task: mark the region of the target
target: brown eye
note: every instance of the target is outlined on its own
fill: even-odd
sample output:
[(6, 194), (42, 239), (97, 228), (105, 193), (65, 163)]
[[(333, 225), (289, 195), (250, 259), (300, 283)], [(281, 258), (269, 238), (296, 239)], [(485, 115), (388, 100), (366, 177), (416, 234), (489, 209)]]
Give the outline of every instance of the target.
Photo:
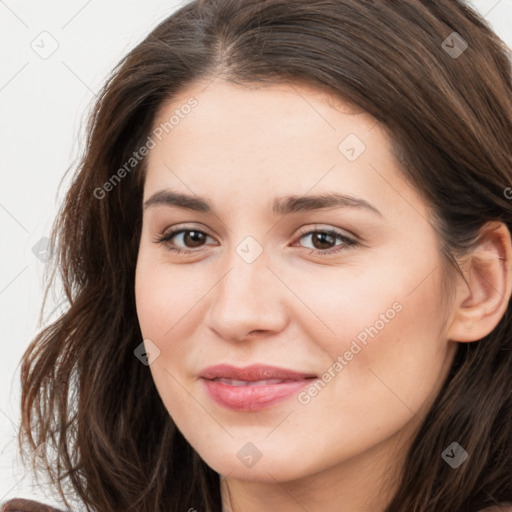
[[(299, 238), (299, 240), (304, 239), (309, 239), (311, 245), (308, 247), (304, 245), (300, 245), (304, 248), (310, 249), (312, 253), (323, 255), (345, 250), (352, 246), (357, 245), (356, 241), (338, 232), (330, 230), (313, 230), (303, 234)], [(335, 243), (339, 241), (342, 243)]]
[(160, 236), (156, 241), (158, 243), (163, 243), (168, 249), (178, 253), (183, 252), (192, 252), (194, 248), (198, 248), (205, 244), (206, 241), (209, 236), (205, 233), (201, 231), (192, 229), (179, 229)]
[(205, 242), (206, 237), (205, 233), (199, 231), (190, 230), (182, 232), (184, 233), (183, 240), (184, 244), (188, 247), (197, 247), (201, 245)]
[(336, 241), (335, 237), (331, 234), (323, 232), (316, 232), (311, 235), (311, 239), (314, 247), (317, 249), (323, 250), (331, 248)]

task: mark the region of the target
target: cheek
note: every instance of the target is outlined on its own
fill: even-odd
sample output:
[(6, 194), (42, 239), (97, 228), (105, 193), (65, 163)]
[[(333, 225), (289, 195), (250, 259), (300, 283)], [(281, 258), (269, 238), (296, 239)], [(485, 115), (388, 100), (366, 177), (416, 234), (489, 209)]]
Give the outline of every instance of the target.
[(301, 333), (300, 337), (312, 342), (333, 360), (347, 351), (356, 343), (355, 352), (358, 344), (363, 348), (386, 331), (390, 331), (403, 309), (404, 296), (401, 292), (402, 286), (396, 280), (392, 283), (383, 280), (381, 275), (388, 273), (383, 267), (375, 268), (369, 270), (360, 268), (354, 265), (349, 265), (338, 268), (328, 267), (294, 274), (290, 271), (282, 271), (283, 281), (293, 284), (294, 297), (290, 295), (287, 302), (292, 308), (288, 313), (293, 323), (297, 325)]
[(135, 291), (137, 314), (143, 339), (148, 339), (158, 347), (160, 353), (149, 368), (158, 391), (170, 415), (180, 417), (186, 424), (186, 411), (190, 409), (190, 398), (182, 385), (184, 372), (188, 369), (194, 367), (190, 360), (194, 356), (190, 340), (191, 333), (200, 320), (200, 299), (209, 289), (196, 274), (186, 270), (186, 266), (175, 266), (172, 270), (168, 262), (163, 261), (161, 256), (141, 248), (136, 268)]
[(441, 299), (441, 273), (439, 269), (429, 274), (436, 265), (430, 266), (430, 262), (418, 262), (417, 268), (401, 266), (399, 261), (364, 272), (354, 269), (336, 274), (332, 269), (324, 275), (297, 280), (293, 291), (307, 303), (309, 312), (302, 305), (302, 315), (297, 308), (292, 321), (297, 324), (302, 337), (315, 345), (312, 361), (325, 362), (314, 369), (322, 371), (327, 384), (321, 393), (333, 401), (341, 395), (348, 394), (358, 397), (353, 406), (364, 404), (372, 408), (384, 407), (395, 400), (400, 408), (402, 400), (411, 410), (418, 411), (425, 399), (433, 393), (444, 377), (450, 348), (443, 336), (443, 319), (445, 314)]
[[(359, 395), (362, 404), (375, 408), (385, 408), (393, 405), (418, 414), (424, 404), (432, 399), (443, 380), (450, 361), (449, 352), (452, 347), (443, 336), (443, 320), (444, 312), (441, 305), (439, 273), (431, 276), (413, 291), (413, 286), (406, 288), (408, 292), (393, 293), (394, 288), (392, 283), (383, 289), (373, 288), (376, 298), (360, 303), (362, 308), (365, 303), (371, 314), (359, 314), (358, 319), (363, 321), (359, 324), (351, 322), (351, 347), (345, 353), (351, 360), (345, 369), (350, 391)], [(357, 318), (357, 312), (354, 308), (348, 318)], [(362, 350), (352, 357), (351, 352), (358, 350), (357, 345)]]
[(172, 267), (165, 260), (165, 252), (155, 255), (141, 247), (137, 264), (135, 284), (135, 293), (138, 318), (142, 333), (145, 338), (154, 338), (157, 343), (161, 343), (164, 337), (174, 337), (174, 332), (195, 318), (195, 309), (201, 298), (208, 290), (208, 284), (199, 277), (198, 273), (190, 270), (186, 265)]

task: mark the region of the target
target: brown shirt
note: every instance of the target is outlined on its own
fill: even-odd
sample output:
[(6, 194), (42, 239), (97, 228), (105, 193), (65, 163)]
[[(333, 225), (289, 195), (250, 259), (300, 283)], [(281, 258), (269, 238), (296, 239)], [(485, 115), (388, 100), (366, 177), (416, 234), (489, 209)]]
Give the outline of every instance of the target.
[[(13, 499), (3, 504), (0, 512), (63, 512), (62, 510), (54, 508), (39, 502), (23, 499)], [(500, 507), (492, 507), (481, 510), (480, 512), (512, 512), (512, 505), (506, 504)]]
[(9, 501), (3, 504), (0, 512), (63, 512), (62, 510), (51, 507), (42, 503), (31, 500), (21, 499), (16, 498)]

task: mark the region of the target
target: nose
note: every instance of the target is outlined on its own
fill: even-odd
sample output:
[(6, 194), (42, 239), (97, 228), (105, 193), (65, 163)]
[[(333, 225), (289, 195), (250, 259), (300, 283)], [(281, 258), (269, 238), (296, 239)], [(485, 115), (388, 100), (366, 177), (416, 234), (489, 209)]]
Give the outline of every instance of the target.
[(237, 254), (230, 258), (228, 268), (221, 279), (212, 291), (209, 308), (204, 321), (218, 336), (230, 341), (240, 341), (249, 337), (270, 335), (282, 331), (286, 326), (288, 320), (284, 301), (286, 300), (285, 287), (268, 267), (264, 253), (252, 263), (247, 262)]

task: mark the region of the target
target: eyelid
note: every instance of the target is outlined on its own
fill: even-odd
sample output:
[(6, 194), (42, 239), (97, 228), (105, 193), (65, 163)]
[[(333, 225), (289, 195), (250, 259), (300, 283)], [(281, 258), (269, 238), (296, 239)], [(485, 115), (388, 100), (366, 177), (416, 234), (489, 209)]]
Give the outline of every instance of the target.
[(318, 231), (325, 232), (334, 232), (344, 237), (353, 239), (354, 242), (358, 241), (358, 237), (352, 233), (346, 230), (329, 225), (321, 224), (310, 224), (302, 228), (301, 227), (295, 236), (297, 238), (305, 234)]
[(189, 231), (197, 231), (203, 233), (212, 238), (215, 238), (209, 233), (208, 229), (201, 224), (196, 225), (187, 223), (179, 223), (181, 224), (174, 225), (166, 228), (157, 234), (157, 238), (167, 237), (172, 234), (176, 235), (178, 232)]

